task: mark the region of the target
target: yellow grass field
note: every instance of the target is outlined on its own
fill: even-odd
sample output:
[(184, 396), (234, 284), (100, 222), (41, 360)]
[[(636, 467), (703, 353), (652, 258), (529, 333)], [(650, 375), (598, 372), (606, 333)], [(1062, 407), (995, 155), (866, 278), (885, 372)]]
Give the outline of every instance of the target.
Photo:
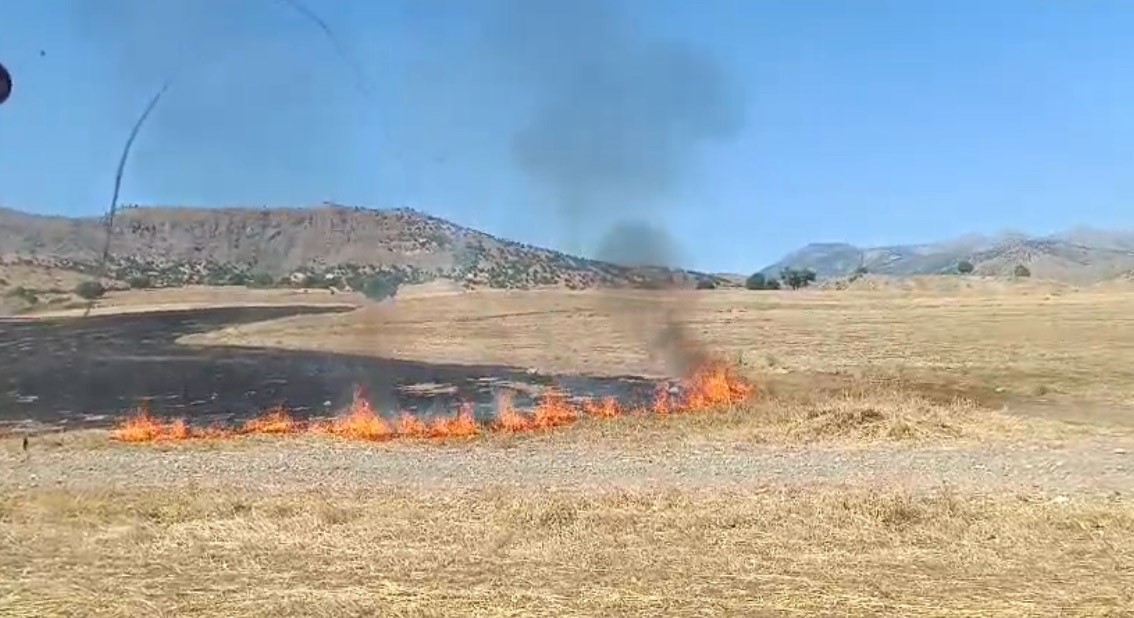
[(925, 279), (868, 289), (757, 292), (729, 290), (678, 293), (415, 290), (378, 305), (351, 297), (205, 289), (108, 295), (102, 311), (178, 306), (344, 301), (360, 305), (354, 312), (286, 318), (184, 337), (183, 345), (250, 345), (461, 363), (501, 363), (545, 373), (669, 374), (674, 366), (658, 332), (676, 322), (706, 350), (736, 362), (758, 387), (755, 401), (711, 414), (584, 421), (562, 431), (442, 442), (351, 443), (324, 437), (269, 438), (167, 445), (113, 445), (101, 431), (42, 438), (25, 454), (16, 436), (0, 443), (0, 616), (218, 616), (758, 616), (762, 615), (949, 616), (1134, 616), (1134, 286), (1115, 284), (1080, 289), (1038, 283)]

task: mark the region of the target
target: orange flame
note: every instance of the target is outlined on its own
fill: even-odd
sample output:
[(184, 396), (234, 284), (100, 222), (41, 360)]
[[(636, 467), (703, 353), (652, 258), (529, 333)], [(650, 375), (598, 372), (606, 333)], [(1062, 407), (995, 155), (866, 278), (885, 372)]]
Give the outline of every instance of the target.
[(454, 417), (436, 419), (429, 425), (429, 436), (436, 438), (464, 438), (476, 436), (480, 431), (480, 427), (475, 419), (472, 404), (463, 403)]
[(278, 435), (296, 433), (300, 431), (301, 425), (291, 417), (290, 413), (280, 405), (269, 410), (263, 415), (249, 420), (242, 425), (242, 433)]
[(597, 401), (590, 399), (586, 400), (583, 404), (583, 413), (590, 417), (602, 419), (611, 419), (619, 417), (623, 414), (623, 410), (614, 397), (607, 396)]
[(492, 426), (497, 430), (509, 433), (516, 433), (530, 431), (535, 427), (533, 420), (518, 411), (513, 407), (512, 396), (508, 393), (503, 393), (498, 398), (498, 408), (495, 422)]
[(547, 389), (542, 395), (533, 412), (533, 423), (537, 428), (546, 429), (572, 424), (578, 419), (579, 413), (570, 404), (561, 392), (556, 389)]
[(381, 441), (396, 438), (442, 439), (474, 437), (487, 430), (509, 433), (518, 433), (544, 430), (571, 425), (584, 416), (594, 419), (614, 419), (626, 414), (654, 414), (660, 416), (683, 413), (705, 413), (736, 405), (752, 396), (755, 391), (754, 386), (740, 376), (726, 363), (716, 362), (705, 365), (680, 382), (679, 394), (674, 394), (667, 383), (658, 385), (653, 401), (644, 408), (626, 409), (615, 398), (589, 399), (577, 407), (558, 389), (548, 389), (541, 396), (529, 415), (516, 409), (510, 394), (500, 394), (496, 419), (485, 427), (476, 422), (472, 405), (464, 402), (452, 416), (436, 418), (428, 422), (404, 411), (392, 425), (374, 409), (361, 389), (356, 389), (353, 404), (340, 416), (332, 420), (307, 423), (299, 422), (282, 406), (275, 407), (233, 429), (216, 426), (196, 430), (183, 420), (164, 422), (152, 416), (147, 406), (142, 404), (137, 413), (125, 419), (112, 433), (112, 439), (124, 442), (226, 438), (249, 434), (285, 435), (318, 434), (365, 441)]
[(360, 393), (356, 391), (355, 399), (345, 415), (330, 422), (313, 426), (313, 432), (318, 433), (327, 433), (346, 438), (367, 441), (380, 441), (389, 439), (394, 436), (394, 431), (387, 422), (374, 410), (369, 401), (361, 397)]

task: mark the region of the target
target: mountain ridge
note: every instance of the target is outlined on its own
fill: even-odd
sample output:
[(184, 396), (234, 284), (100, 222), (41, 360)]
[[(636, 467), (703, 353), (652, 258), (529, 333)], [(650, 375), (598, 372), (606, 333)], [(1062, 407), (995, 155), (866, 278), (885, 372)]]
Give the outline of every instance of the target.
[[(312, 207), (224, 208), (132, 206), (121, 208), (115, 217), (107, 275), (116, 280), (144, 277), (159, 285), (236, 283), (255, 277), (276, 280), (301, 274), (340, 279), (390, 272), (409, 284), (447, 278), (471, 286), (517, 288), (550, 285), (577, 289), (600, 286), (654, 287), (661, 285), (693, 286), (702, 281), (727, 284), (721, 277), (691, 270), (620, 265), (508, 240), (409, 208), (381, 209), (326, 203)], [(102, 218), (34, 214), (0, 206), (0, 260), (42, 264), (89, 274), (96, 272), (106, 233)]]
[(1033, 236), (1011, 231), (993, 237), (973, 234), (937, 242), (861, 247), (847, 243), (833, 242), (809, 243), (759, 271), (767, 276), (777, 276), (785, 268), (814, 270), (819, 278), (838, 278), (852, 275), (862, 267), (869, 273), (898, 276), (954, 274), (960, 261), (970, 261), (977, 275), (1012, 276), (1019, 265), (1026, 267), (1032, 276), (1079, 283), (1096, 282), (1128, 275), (1134, 271), (1134, 231), (1112, 230), (1079, 227), (1053, 234)]

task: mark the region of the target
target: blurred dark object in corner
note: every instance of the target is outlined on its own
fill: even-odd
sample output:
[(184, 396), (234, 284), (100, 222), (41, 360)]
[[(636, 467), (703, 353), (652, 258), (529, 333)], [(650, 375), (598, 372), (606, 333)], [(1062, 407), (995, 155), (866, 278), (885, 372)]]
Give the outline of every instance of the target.
[(2, 104), (8, 99), (12, 89), (12, 82), (10, 74), (6, 68), (0, 63), (0, 104)]

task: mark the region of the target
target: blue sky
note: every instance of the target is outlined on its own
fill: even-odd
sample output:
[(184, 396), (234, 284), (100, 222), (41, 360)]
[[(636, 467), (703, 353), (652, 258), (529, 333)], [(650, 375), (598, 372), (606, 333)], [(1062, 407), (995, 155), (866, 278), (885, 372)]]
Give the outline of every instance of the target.
[[(1134, 229), (1134, 5), (1124, 1), (960, 0), (718, 0), (631, 0), (625, 3), (624, 35), (640, 42), (676, 41), (713, 60), (732, 86), (744, 120), (725, 135), (692, 143), (661, 190), (635, 195), (627, 215), (664, 227), (675, 237), (690, 268), (750, 272), (807, 242), (902, 243), (1011, 229), (1043, 234), (1076, 225)], [(532, 98), (513, 67), (505, 71), (486, 43), (488, 4), (456, 1), (307, 0), (358, 62), (368, 94), (357, 87), (356, 75), (315, 24), (274, 0), (7, 0), (0, 56), (15, 78), (14, 96), (0, 109), (0, 204), (41, 213), (96, 215), (106, 210), (119, 151), (137, 114), (168, 74), (178, 76), (136, 143), (124, 184), (122, 201), (168, 205), (306, 205), (328, 200), (379, 207), (408, 206), (520, 241), (586, 252), (621, 214), (605, 212), (623, 196), (603, 195), (595, 211), (567, 222), (552, 189), (517, 165), (513, 140), (532, 115)]]

